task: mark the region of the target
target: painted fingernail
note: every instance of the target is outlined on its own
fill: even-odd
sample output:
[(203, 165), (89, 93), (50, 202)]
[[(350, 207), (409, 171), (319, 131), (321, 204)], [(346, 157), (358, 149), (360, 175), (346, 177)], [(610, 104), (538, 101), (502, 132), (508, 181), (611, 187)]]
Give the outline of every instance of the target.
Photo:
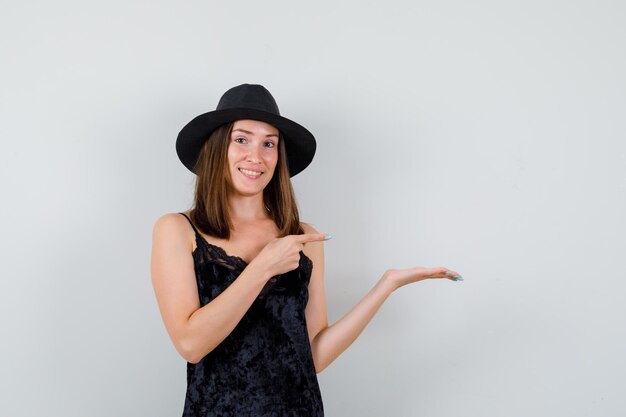
[(449, 275), (453, 275), (453, 272), (449, 271), (447, 271), (446, 274)]
[(463, 281), (464, 279), (460, 276), (457, 275), (453, 277), (455, 281)]
[(328, 240), (332, 239), (332, 235), (328, 234), (326, 235), (324, 240)]

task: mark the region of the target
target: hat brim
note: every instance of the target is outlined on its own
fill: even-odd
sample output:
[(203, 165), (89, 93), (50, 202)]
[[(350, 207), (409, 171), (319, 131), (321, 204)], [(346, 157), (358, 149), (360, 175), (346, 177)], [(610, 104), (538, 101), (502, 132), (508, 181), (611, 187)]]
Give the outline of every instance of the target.
[(207, 112), (196, 117), (183, 127), (177, 138), (176, 145), (177, 154), (182, 163), (192, 172), (196, 173), (194, 169), (198, 156), (203, 145), (213, 131), (221, 125), (241, 119), (251, 119), (266, 122), (277, 128), (282, 134), (285, 145), (290, 176), (293, 177), (305, 169), (311, 162), (316, 150), (316, 142), (312, 133), (299, 124), (289, 119), (275, 114), (248, 108), (233, 108)]

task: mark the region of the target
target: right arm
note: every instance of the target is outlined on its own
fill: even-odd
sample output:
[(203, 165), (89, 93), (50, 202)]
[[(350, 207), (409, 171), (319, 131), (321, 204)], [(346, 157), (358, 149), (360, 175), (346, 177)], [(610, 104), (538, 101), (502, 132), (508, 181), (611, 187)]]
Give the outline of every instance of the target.
[(176, 349), (184, 359), (191, 363), (197, 363), (217, 346), (231, 333), (255, 300), (269, 278), (267, 269), (252, 260), (235, 281), (213, 300), (204, 306), (200, 307), (193, 260), (187, 229), (188, 223), (181, 215), (171, 213), (163, 216), (156, 221), (153, 230), (151, 264), (151, 273), (153, 286), (163, 320), (168, 333)]

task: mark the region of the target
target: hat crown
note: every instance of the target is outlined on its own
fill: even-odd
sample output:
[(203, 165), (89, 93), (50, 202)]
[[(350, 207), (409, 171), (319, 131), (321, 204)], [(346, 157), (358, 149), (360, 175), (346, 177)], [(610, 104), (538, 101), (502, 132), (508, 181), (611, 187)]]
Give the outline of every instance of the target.
[(275, 100), (269, 91), (261, 85), (255, 84), (242, 84), (226, 91), (219, 100), (216, 110), (233, 109), (253, 109), (271, 113), (276, 115), (280, 115), (279, 109)]

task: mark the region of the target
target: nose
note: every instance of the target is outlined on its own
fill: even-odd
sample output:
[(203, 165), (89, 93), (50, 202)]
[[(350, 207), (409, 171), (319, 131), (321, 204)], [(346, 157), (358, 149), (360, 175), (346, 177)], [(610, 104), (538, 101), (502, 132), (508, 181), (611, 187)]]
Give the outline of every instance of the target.
[(260, 160), (260, 152), (257, 146), (251, 146), (249, 149), (248, 155), (247, 159), (250, 161), (259, 162)]

